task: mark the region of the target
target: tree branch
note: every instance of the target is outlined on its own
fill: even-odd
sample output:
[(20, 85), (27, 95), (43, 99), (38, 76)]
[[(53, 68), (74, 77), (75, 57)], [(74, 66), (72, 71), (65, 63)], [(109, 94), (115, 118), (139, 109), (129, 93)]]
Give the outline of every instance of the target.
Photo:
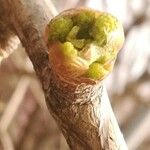
[(47, 5), (46, 0), (40, 1), (42, 0), (0, 0), (2, 11), (6, 18), (2, 20), (5, 24), (7, 21), (7, 26), (12, 27), (12, 31), (18, 36), (22, 44), (25, 48), (28, 55), (32, 62), (37, 75), (39, 78), (43, 87), (48, 108), (50, 112), (55, 119), (58, 125), (61, 129), (71, 149), (76, 150), (85, 150), (89, 149), (100, 150), (104, 149), (107, 150), (118, 150), (116, 149), (126, 150), (127, 148), (117, 123), (110, 105), (109, 99), (107, 98), (107, 94), (103, 87), (102, 83), (89, 83), (88, 81), (76, 82), (69, 82), (58, 76), (53, 72), (51, 70), (51, 65), (48, 59), (48, 49), (44, 40), (43, 34), (45, 29), (45, 27), (50, 19), (50, 10)]

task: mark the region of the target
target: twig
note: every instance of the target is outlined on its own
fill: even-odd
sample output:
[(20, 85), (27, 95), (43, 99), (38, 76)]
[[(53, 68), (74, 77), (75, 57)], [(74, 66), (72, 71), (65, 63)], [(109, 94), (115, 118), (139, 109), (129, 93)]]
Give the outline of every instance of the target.
[[(59, 77), (52, 72), (50, 62), (48, 58), (48, 48), (43, 38), (43, 34), (45, 30), (45, 28), (50, 18), (49, 11), (46, 1), (36, 0), (37, 1), (29, 0), (2, 0), (5, 5), (0, 6), (5, 9), (5, 13), (10, 13), (8, 19), (10, 23), (15, 29), (16, 33), (20, 39), (25, 48), (28, 55), (32, 62), (37, 75), (41, 81), (49, 110), (54, 118), (61, 129), (71, 149), (74, 150), (80, 149), (81, 150), (92, 149), (99, 150), (106, 149), (104, 150), (117, 149), (126, 150), (127, 148), (117, 123), (114, 117), (106, 91), (100, 89), (104, 86), (100, 83), (95, 84), (95, 85), (84, 82), (80, 84), (73, 84), (60, 79)], [(10, 8), (9, 12), (6, 8)]]

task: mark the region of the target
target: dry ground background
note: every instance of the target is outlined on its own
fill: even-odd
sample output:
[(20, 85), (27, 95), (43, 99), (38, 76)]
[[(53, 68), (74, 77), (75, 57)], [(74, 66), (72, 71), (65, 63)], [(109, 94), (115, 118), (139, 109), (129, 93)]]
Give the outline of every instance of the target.
[[(100, 10), (110, 12), (120, 19), (124, 25), (126, 40), (117, 60), (115, 68), (112, 74), (105, 80), (107, 87), (109, 96), (111, 100), (114, 111), (122, 131), (123, 131), (124, 135), (130, 150), (150, 150), (150, 71), (150, 0), (72, 0), (53, 0), (51, 4), (55, 8), (51, 11), (55, 11), (55, 9), (59, 12), (69, 8), (82, 6), (86, 6)], [(20, 44), (15, 51), (8, 59), (4, 60), (0, 66), (0, 150), (68, 150), (68, 147), (60, 131), (56, 125), (54, 120), (48, 112), (45, 103), (41, 87), (36, 77), (31, 64), (22, 46)]]

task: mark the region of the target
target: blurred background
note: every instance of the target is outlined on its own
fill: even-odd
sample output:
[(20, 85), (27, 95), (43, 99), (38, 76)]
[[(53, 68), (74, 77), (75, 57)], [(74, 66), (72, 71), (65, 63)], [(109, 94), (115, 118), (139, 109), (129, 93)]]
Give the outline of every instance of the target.
[[(125, 32), (126, 40), (122, 49), (119, 54), (115, 67), (112, 73), (105, 81), (110, 99), (117, 119), (128, 145), (130, 150), (150, 150), (150, 0), (52, 0), (54, 1), (47, 0), (51, 6), (54, 15), (56, 11), (60, 12), (68, 8), (84, 6), (94, 8), (98, 10), (110, 12), (119, 19), (120, 19), (123, 24)], [(42, 90), (38, 80), (33, 70), (32, 65), (25, 52), (23, 47), (20, 44), (11, 55), (1, 63), (0, 68), (0, 150), (69, 150), (65, 140), (52, 117), (47, 110)]]

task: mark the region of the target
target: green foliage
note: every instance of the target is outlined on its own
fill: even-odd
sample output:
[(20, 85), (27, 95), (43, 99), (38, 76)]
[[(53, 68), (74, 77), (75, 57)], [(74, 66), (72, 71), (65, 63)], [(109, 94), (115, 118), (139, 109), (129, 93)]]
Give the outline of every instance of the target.
[(67, 17), (60, 17), (50, 23), (49, 26), (50, 31), (49, 34), (49, 41), (61, 40), (59, 41), (64, 42), (66, 37), (72, 28), (73, 27), (73, 23), (71, 19)]
[(103, 78), (107, 73), (108, 75), (108, 71), (104, 69), (102, 65), (98, 63), (94, 62), (96, 63), (92, 63), (89, 67), (88, 71), (87, 72), (87, 76), (93, 79), (99, 79)]
[(73, 20), (76, 25), (82, 26), (86, 25), (85, 26), (92, 23), (95, 19), (95, 13), (92, 11), (88, 10), (82, 11), (81, 9), (81, 12), (76, 15), (73, 19)]
[(70, 32), (69, 33), (67, 37), (67, 40), (73, 44), (74, 46), (75, 47), (79, 49), (83, 48), (83, 47), (85, 44), (85, 39), (77, 39), (77, 35), (80, 29), (80, 27), (78, 26), (74, 26)]
[(103, 55), (96, 61), (102, 64), (104, 64), (113, 59), (115, 59), (115, 55), (111, 53), (105, 53), (105, 55)]
[(99, 16), (98, 17), (95, 22), (92, 28), (91, 35), (97, 42), (100, 46), (103, 46), (107, 44), (108, 40), (109, 34), (117, 28), (117, 24), (118, 22), (116, 18), (109, 14), (105, 13)]
[(68, 42), (65, 42), (65, 43), (61, 45), (61, 50), (64, 56), (67, 57), (73, 57), (77, 56), (77, 51), (72, 44), (73, 43)]
[(87, 11), (82, 11), (75, 16), (73, 20), (75, 24), (77, 24), (80, 28), (80, 29), (77, 35), (77, 38), (82, 39), (82, 38), (87, 39), (91, 38), (89, 34), (89, 32), (92, 26), (95, 19), (95, 13), (93, 11), (85, 10)]

